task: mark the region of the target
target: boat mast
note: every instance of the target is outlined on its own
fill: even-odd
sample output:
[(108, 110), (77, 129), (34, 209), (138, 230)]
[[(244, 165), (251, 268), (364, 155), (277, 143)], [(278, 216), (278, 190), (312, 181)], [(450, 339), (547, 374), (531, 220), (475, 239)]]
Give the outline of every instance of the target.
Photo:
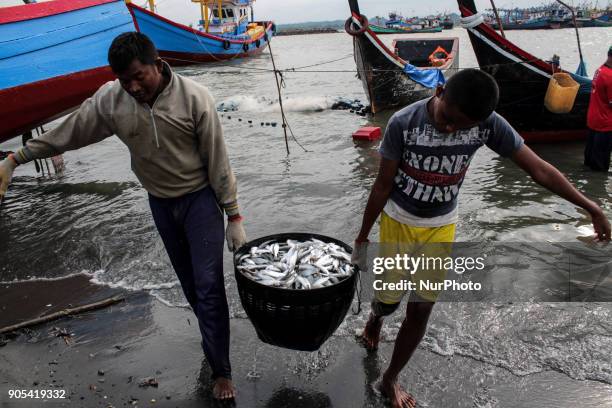
[[(205, 32), (208, 33), (209, 31), (209, 15), (208, 4), (208, 0), (206, 0), (202, 3), (200, 3), (201, 5), (201, 11), (203, 18), (205, 22)], [(221, 15), (220, 14), (219, 19), (221, 19)]]
[[(210, 0), (192, 0), (192, 2), (201, 4), (200, 5), (201, 15), (201, 20), (203, 24), (205, 32), (209, 33), (209, 16), (208, 1)], [(219, 19), (221, 22), (221, 0), (219, 0)], [(214, 3), (212, 3), (212, 7), (214, 7)], [(150, 0), (148, 1), (152, 1), (154, 0)]]

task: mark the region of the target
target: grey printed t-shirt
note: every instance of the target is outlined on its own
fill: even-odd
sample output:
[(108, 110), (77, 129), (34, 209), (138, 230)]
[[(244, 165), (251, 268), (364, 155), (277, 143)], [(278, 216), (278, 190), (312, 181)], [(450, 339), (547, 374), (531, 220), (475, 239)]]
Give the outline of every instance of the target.
[(385, 159), (401, 161), (398, 170), (390, 197), (400, 208), (418, 217), (429, 218), (447, 214), (456, 208), (458, 193), (474, 153), (484, 144), (503, 157), (508, 157), (525, 143), (523, 139), (504, 118), (494, 112), (484, 121), (471, 129), (461, 130), (450, 134), (437, 131), (430, 120), (426, 103), (431, 99), (425, 99), (412, 104), (395, 113), (390, 119), (379, 152)]

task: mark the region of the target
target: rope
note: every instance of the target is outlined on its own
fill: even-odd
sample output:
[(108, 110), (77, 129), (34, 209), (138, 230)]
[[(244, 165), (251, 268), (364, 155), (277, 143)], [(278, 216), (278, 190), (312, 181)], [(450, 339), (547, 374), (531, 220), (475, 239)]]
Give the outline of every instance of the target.
[(282, 121), (282, 125), (285, 137), (285, 141), (287, 153), (288, 156), (290, 153), (288, 142), (287, 130), (288, 128), (292, 137), (297, 144), (306, 152), (308, 151), (297, 139), (294, 134), (289, 124), (285, 114), (284, 109), (282, 102), (282, 93), (281, 88), (285, 88), (286, 86), (283, 76), (281, 71), (277, 70), (276, 67), (273, 54), (271, 47), (269, 42), (268, 48), (273, 66), (274, 72), (277, 88), (279, 100), (279, 104), (281, 112)]
[[(283, 132), (284, 132), (287, 155), (291, 154), (290, 153), (288, 142), (287, 129), (287, 125), (283, 107), (282, 100), (281, 87), (285, 87), (284, 80), (281, 73), (279, 73), (276, 69), (275, 63), (272, 51), (269, 45), (269, 51), (274, 70), (275, 79), (279, 98), (279, 104), (281, 112)], [(278, 79), (280, 74), (280, 80)]]
[(460, 21), (460, 25), (461, 27), (466, 29), (473, 28), (485, 22), (485, 19), (484, 17), (481, 13), (477, 13), (470, 16), (461, 18)]
[(337, 62), (354, 56), (354, 54), (350, 53), (352, 54), (347, 54), (346, 56), (336, 59), (323, 62), (304, 66), (298, 67), (288, 68), (283, 71), (287, 72), (290, 71), (295, 72), (296, 70), (300, 70), (304, 68), (309, 68), (323, 65), (328, 64), (335, 62)]
[[(200, 73), (227, 74), (242, 74), (253, 73), (252, 70), (262, 73), (278, 72), (283, 73), (365, 73), (388, 72), (404, 72), (400, 69), (394, 69), (350, 70), (346, 69), (332, 70), (307, 70), (303, 69), (327, 64), (348, 58), (351, 55), (338, 59), (327, 61), (307, 66), (286, 68), (274, 70), (276, 69), (252, 67), (243, 70), (239, 69), (235, 70), (201, 70)], [(512, 62), (501, 64), (491, 64), (479, 66), (475, 66), (461, 67), (461, 69), (470, 69), (468, 68), (482, 69), (506, 66), (519, 65), (532, 63), (541, 60), (535, 57), (535, 59), (517, 62)], [(199, 61), (186, 59), (172, 58), (173, 60), (183, 62), (202, 64)]]
[[(191, 31), (191, 32), (196, 39), (198, 43), (202, 50), (216, 61), (218, 62), (231, 61), (236, 58), (240, 55), (240, 53), (236, 53), (231, 57), (227, 59), (222, 59), (217, 57), (209, 51), (208, 51), (207, 47), (203, 44), (199, 36), (193, 31)], [(198, 61), (193, 61), (196, 62)]]

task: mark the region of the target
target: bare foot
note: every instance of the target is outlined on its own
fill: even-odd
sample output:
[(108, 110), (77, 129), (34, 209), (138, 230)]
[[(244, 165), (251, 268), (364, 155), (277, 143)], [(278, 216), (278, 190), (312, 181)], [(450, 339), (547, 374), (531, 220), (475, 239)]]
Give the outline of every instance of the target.
[(361, 335), (358, 335), (358, 338), (368, 351), (373, 351), (377, 350), (380, 339), (380, 333), (382, 328), (383, 320), (382, 318), (378, 318), (371, 313), (363, 331)]
[(223, 377), (218, 377), (215, 381), (213, 389), (213, 398), (221, 400), (229, 400), (234, 399), (236, 391), (231, 380)]
[(383, 379), (377, 386), (382, 395), (389, 399), (391, 404), (392, 408), (416, 408), (416, 400), (408, 393), (396, 382), (388, 382)]

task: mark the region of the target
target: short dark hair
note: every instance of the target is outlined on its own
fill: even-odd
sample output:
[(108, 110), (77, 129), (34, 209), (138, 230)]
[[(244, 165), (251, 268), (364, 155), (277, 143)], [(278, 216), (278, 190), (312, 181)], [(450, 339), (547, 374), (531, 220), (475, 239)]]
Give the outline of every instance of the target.
[(457, 106), (459, 110), (470, 119), (480, 121), (486, 119), (495, 109), (499, 100), (499, 88), (494, 78), (489, 74), (483, 71), (476, 69), (464, 69), (451, 76), (447, 82), (444, 89), (444, 97), (447, 102)]
[(610, 46), (608, 50), (608, 56), (611, 57), (612, 57), (612, 46)]
[(153, 65), (158, 57), (158, 52), (152, 41), (144, 34), (137, 32), (128, 32), (118, 35), (113, 41), (108, 52), (108, 61), (114, 73), (125, 72), (133, 61), (137, 58), (142, 64)]

